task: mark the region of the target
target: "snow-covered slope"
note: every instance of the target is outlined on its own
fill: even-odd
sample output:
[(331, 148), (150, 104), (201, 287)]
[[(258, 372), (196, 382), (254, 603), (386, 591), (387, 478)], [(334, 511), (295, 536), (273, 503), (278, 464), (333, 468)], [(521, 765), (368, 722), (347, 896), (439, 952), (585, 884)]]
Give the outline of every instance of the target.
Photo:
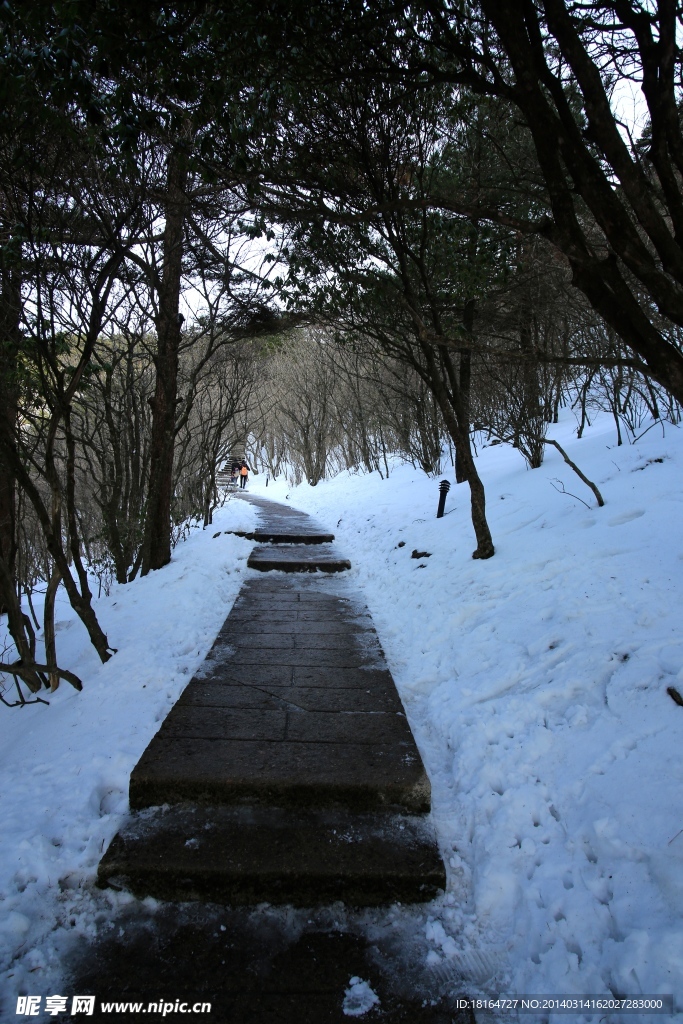
[[(403, 465), (388, 478), (343, 474), (324, 484), (288, 491), (282, 482), (261, 492), (287, 494), (292, 504), (315, 513), (334, 529), (366, 597), (433, 784), (433, 811), (451, 874), (449, 896), (426, 927), (436, 955), (481, 975), (481, 960), (470, 956), (472, 949), (487, 952), (499, 975), (489, 988), (515, 993), (675, 993), (683, 1011), (683, 711), (666, 692), (671, 685), (683, 693), (683, 431), (654, 427), (635, 445), (616, 448), (613, 422), (606, 417), (577, 442), (571, 418), (551, 432), (604, 495), (603, 509), (554, 449), (548, 448), (544, 466), (530, 472), (516, 451), (490, 446), (478, 458), (497, 555), (485, 562), (471, 560), (474, 544), (465, 486), (451, 488), (444, 518), (437, 521), (438, 483)], [(558, 481), (592, 507), (557, 491)], [(411, 558), (413, 550), (431, 553), (430, 558)]]
[[(432, 948), (426, 964), (489, 992), (674, 993), (683, 1011), (683, 711), (667, 693), (667, 686), (683, 691), (683, 642), (680, 607), (683, 584), (683, 430), (654, 427), (634, 446), (615, 447), (614, 425), (605, 418), (577, 442), (569, 420), (553, 434), (601, 489), (606, 503), (603, 509), (553, 449), (540, 470), (528, 471), (517, 451), (487, 447), (478, 458), (497, 555), (487, 562), (475, 561), (466, 487), (452, 487), (443, 520), (435, 520), (439, 483), (406, 466), (395, 466), (389, 479), (345, 473), (314, 488), (252, 478), (250, 490), (312, 512), (334, 532), (353, 565), (350, 576), (365, 595), (432, 780), (434, 817), (450, 872), (449, 892), (419, 919)], [(89, 891), (101, 853), (126, 812), (128, 774), (160, 722), (207, 651), (239, 588), (250, 543), (215, 531), (251, 523), (253, 510), (236, 500), (218, 514), (216, 526), (178, 546), (170, 567), (103, 597), (97, 609), (118, 655), (101, 667), (66, 603), (60, 603), (59, 660), (85, 680), (81, 695), (63, 683), (49, 706), (0, 711), (0, 968), (7, 993), (44, 991), (73, 935), (95, 934), (102, 900)], [(553, 488), (555, 479), (592, 507)], [(414, 549), (431, 557), (411, 558)]]

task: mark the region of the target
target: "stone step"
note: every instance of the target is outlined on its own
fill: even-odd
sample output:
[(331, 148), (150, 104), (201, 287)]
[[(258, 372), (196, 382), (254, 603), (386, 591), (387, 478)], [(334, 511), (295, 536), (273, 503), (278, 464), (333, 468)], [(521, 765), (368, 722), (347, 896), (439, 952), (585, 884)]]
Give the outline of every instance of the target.
[(233, 905), (250, 905), (263, 903), (312, 906), (341, 900), (355, 906), (375, 906), (397, 902), (424, 902), (434, 898), (445, 885), (445, 872), (429, 822), (423, 818), (391, 814), (351, 814), (340, 811), (290, 810), (279, 808), (181, 806), (135, 815), (115, 837), (98, 869), (98, 884), (125, 887), (141, 898), (148, 896), (163, 900), (204, 900)]
[[(357, 742), (350, 722), (347, 732), (316, 740), (247, 738), (207, 738), (196, 735), (178, 735), (170, 726), (154, 738), (131, 774), (129, 796), (131, 809), (193, 801), (204, 804), (235, 805), (248, 802), (263, 805), (322, 808), (339, 807), (360, 812), (391, 808), (406, 813), (426, 813), (430, 808), (430, 785), (415, 747), (409, 739), (371, 743), (366, 732)], [(261, 730), (274, 736), (277, 723), (260, 720), (254, 711), (246, 712), (255, 720), (249, 728), (253, 737)], [(221, 722), (228, 727), (236, 721), (234, 713)], [(340, 716), (332, 713), (322, 713), (335, 720)]]
[(307, 532), (303, 530), (281, 530), (277, 531), (261, 529), (257, 529), (253, 531), (224, 531), (259, 543), (280, 544), (328, 544), (334, 541), (336, 535), (329, 533), (323, 533), (315, 531)]
[(278, 503), (240, 491), (239, 498), (246, 501), (260, 511), (259, 520), (254, 532), (259, 540), (265, 540), (270, 536), (278, 538), (283, 537), (282, 541), (277, 540), (273, 542), (292, 543), (297, 535), (302, 537), (301, 543), (324, 543), (328, 541), (313, 540), (314, 537), (329, 537), (330, 541), (334, 539), (334, 535), (315, 521), (312, 517), (287, 505)]
[(275, 570), (287, 572), (313, 572), (320, 571), (330, 573), (342, 572), (351, 568), (350, 560), (341, 557), (325, 545), (300, 544), (283, 546), (264, 544), (256, 547), (252, 550), (247, 563), (248, 567), (265, 572)]

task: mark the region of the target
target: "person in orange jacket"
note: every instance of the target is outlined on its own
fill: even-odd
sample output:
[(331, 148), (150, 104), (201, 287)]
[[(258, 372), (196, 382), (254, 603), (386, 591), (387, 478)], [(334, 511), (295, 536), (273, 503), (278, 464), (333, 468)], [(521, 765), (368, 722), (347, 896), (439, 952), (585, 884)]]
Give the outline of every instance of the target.
[(248, 478), (249, 470), (247, 462), (243, 460), (240, 467), (239, 471), (240, 479), (240, 488), (245, 490)]

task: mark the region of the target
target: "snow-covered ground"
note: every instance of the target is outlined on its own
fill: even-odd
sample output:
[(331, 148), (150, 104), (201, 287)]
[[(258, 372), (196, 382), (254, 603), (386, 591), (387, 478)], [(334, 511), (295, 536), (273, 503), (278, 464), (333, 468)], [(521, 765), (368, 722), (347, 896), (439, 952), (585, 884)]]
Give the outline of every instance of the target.
[[(252, 528), (256, 516), (246, 502), (232, 501), (215, 515), (215, 526), (193, 534), (175, 548), (170, 566), (125, 586), (114, 586), (109, 596), (96, 601), (98, 617), (117, 655), (102, 666), (82, 625), (61, 593), (56, 614), (58, 660), (84, 680), (81, 694), (63, 681), (45, 705), (0, 710), (0, 1020), (15, 1020), (16, 995), (59, 993), (60, 965), (70, 948), (85, 937), (94, 937), (106, 911), (99, 893), (91, 897), (98, 861), (127, 813), (129, 775), (146, 746), (206, 655), (240, 588), (252, 543), (219, 531)], [(108, 893), (113, 907), (122, 902), (120, 895)], [(7, 700), (16, 697), (13, 686), (5, 686)]]
[[(638, 443), (617, 448), (613, 421), (599, 419), (578, 442), (571, 416), (551, 432), (603, 492), (604, 508), (550, 447), (543, 467), (529, 472), (516, 450), (490, 446), (478, 455), (497, 555), (485, 562), (471, 560), (474, 545), (465, 486), (450, 489), (444, 519), (435, 520), (439, 483), (406, 466), (395, 466), (389, 478), (345, 473), (314, 488), (252, 478), (250, 490), (309, 511), (337, 534), (338, 545), (354, 564), (349, 576), (366, 598), (432, 781), (433, 815), (450, 874), (447, 894), (416, 917), (431, 947), (424, 967), (485, 993), (673, 994), (683, 1018), (683, 708), (674, 703), (666, 687), (683, 691), (683, 641), (680, 606), (683, 587), (683, 430), (654, 427)], [(216, 531), (250, 523), (254, 512), (235, 500), (217, 515), (216, 525), (177, 546), (171, 566), (99, 600), (98, 613), (118, 654), (102, 667), (65, 602), (59, 606), (58, 658), (85, 680), (81, 695), (63, 683), (49, 705), (1, 711), (0, 968), (8, 992), (44, 991), (74, 935), (95, 935), (102, 897), (89, 894), (99, 857), (126, 812), (128, 774), (167, 711), (201, 661), (239, 588), (250, 543)], [(591, 506), (557, 490), (557, 480)]]
[[(450, 870), (449, 900), (435, 909), (427, 929), (436, 956), (481, 973), (481, 959), (469, 955), (476, 950), (499, 971), (491, 989), (512, 993), (675, 993), (683, 1011), (683, 711), (666, 692), (670, 685), (683, 692), (683, 487), (683, 431), (654, 427), (636, 445), (617, 448), (613, 422), (605, 416), (578, 442), (571, 417), (550, 432), (604, 494), (604, 508), (551, 447), (541, 468), (529, 472), (517, 451), (495, 446), (482, 451), (477, 463), (487, 488), (487, 509), (497, 554), (486, 562), (471, 560), (474, 544), (465, 486), (450, 489), (444, 518), (437, 521), (438, 483), (404, 465), (388, 478), (344, 474), (316, 487), (252, 486), (311, 512), (333, 528), (367, 600), (432, 781), (434, 816)], [(592, 507), (557, 491), (558, 480)], [(412, 559), (412, 551), (430, 552), (430, 558)]]

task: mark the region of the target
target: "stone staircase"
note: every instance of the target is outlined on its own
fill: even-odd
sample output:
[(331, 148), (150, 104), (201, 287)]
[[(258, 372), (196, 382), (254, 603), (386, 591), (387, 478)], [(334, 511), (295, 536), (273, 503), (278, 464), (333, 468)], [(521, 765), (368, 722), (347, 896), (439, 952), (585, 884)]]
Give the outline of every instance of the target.
[(432, 899), (445, 884), (445, 872), (428, 817), (431, 789), (369, 613), (340, 574), (351, 565), (332, 548), (333, 536), (288, 507), (245, 495), (260, 510), (260, 521), (249, 565), (257, 570), (245, 584), (201, 670), (190, 683), (133, 770), (130, 785), (131, 819), (113, 841), (99, 866), (99, 884), (126, 887), (138, 895), (170, 900), (209, 900), (234, 905), (272, 904), (319, 905), (340, 900), (356, 907)]
[(232, 482), (231, 475), (231, 467), (234, 461), (241, 462), (245, 457), (245, 445), (242, 443), (234, 445), (229, 455), (223, 463), (223, 468), (216, 473), (216, 483), (218, 487), (227, 490), (237, 490), (239, 485)]

